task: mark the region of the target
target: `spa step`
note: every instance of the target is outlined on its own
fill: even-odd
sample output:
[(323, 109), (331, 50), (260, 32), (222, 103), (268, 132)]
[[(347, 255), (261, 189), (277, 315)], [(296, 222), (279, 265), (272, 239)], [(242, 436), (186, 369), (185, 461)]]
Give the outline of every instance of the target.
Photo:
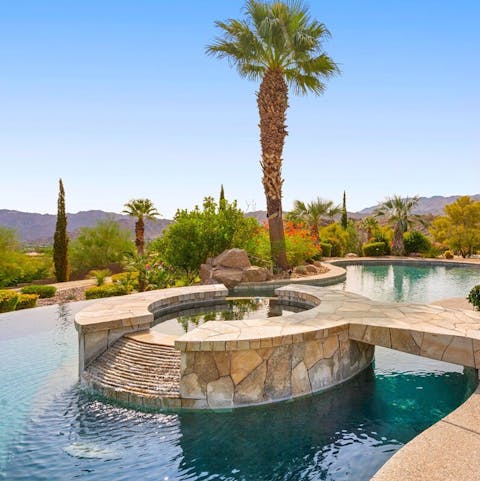
[(82, 380), (85, 385), (109, 397), (113, 397), (118, 400), (128, 400), (145, 405), (156, 406), (169, 405), (168, 401), (162, 404), (163, 399), (167, 400), (179, 397), (180, 363), (180, 352), (168, 345), (146, 343), (135, 339), (123, 337), (90, 365), (82, 375)]

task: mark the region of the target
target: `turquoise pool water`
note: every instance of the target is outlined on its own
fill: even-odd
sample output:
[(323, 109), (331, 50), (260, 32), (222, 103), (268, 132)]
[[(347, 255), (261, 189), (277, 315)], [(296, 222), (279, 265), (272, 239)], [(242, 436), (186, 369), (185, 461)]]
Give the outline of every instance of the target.
[(480, 284), (480, 268), (435, 266), (435, 267), (424, 266), (380, 265), (351, 265), (346, 267), (347, 277), (345, 282), (331, 287), (338, 289), (342, 289), (360, 294), (375, 300), (397, 302), (430, 303), (442, 299), (454, 297), (465, 297), (474, 285)]
[[(329, 392), (292, 402), (222, 413), (147, 414), (105, 404), (82, 393), (77, 386), (77, 339), (72, 316), (87, 303), (73, 303), (62, 307), (54, 306), (0, 315), (0, 479), (20, 481), (59, 481), (72, 480), (117, 481), (139, 479), (143, 481), (200, 480), (264, 481), (277, 480), (342, 480), (366, 481), (401, 446), (462, 403), (476, 386), (474, 372), (461, 367), (377, 348), (375, 365), (355, 379)], [(373, 298), (378, 292), (379, 279), (369, 272), (363, 286), (374, 286), (375, 292), (360, 292)]]

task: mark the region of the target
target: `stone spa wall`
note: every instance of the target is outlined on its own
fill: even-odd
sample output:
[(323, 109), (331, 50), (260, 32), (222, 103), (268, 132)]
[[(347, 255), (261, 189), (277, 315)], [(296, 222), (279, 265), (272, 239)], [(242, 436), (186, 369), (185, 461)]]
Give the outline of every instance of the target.
[(336, 385), (352, 377), (370, 364), (374, 355), (374, 346), (348, 339), (348, 328), (343, 328), (324, 337), (324, 331), (312, 332), (281, 338), (265, 339), (254, 341), (240, 341), (236, 343), (225, 343), (225, 351), (182, 351), (180, 391), (183, 407), (195, 409), (221, 409), (266, 403), (289, 399), (314, 393)]

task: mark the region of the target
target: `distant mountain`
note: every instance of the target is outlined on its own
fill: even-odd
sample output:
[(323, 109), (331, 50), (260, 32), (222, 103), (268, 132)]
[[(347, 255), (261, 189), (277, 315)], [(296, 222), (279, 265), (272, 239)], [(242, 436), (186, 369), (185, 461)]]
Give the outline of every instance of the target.
[[(52, 244), (56, 220), (56, 215), (47, 214), (29, 213), (11, 210), (0, 210), (0, 226), (11, 228), (16, 230), (22, 243), (37, 244)], [(93, 210), (89, 211), (83, 211), (73, 214), (67, 214), (67, 220), (68, 232), (72, 238), (77, 237), (80, 227), (93, 227), (101, 220), (112, 219), (119, 223), (121, 227), (130, 229), (133, 233), (134, 229), (135, 219), (130, 216), (98, 210)], [(147, 221), (145, 227), (145, 236), (147, 240), (159, 236), (163, 230), (172, 221), (164, 219), (160, 219), (156, 222), (152, 221)]]
[[(414, 214), (425, 215), (430, 214), (435, 216), (444, 214), (444, 208), (445, 206), (454, 202), (460, 197), (460, 194), (455, 196), (450, 196), (446, 197), (442, 196), (424, 197), (420, 197), (417, 206), (413, 211)], [(364, 217), (373, 214), (378, 205), (366, 208), (352, 215), (352, 217)], [(473, 200), (480, 201), (480, 194), (470, 196)]]
[[(37, 244), (52, 244), (56, 219), (55, 215), (47, 214), (29, 213), (12, 210), (0, 210), (0, 226), (16, 229), (22, 243)], [(73, 239), (78, 234), (80, 227), (93, 227), (101, 220), (112, 219), (119, 223), (121, 227), (130, 229), (133, 234), (135, 219), (126, 215), (98, 210), (90, 210), (67, 215), (68, 221), (68, 231)], [(421, 197), (414, 213), (423, 214), (442, 215), (444, 206), (456, 201), (460, 196), (436, 196), (432, 197)], [(147, 240), (157, 237), (173, 221), (166, 219), (160, 219), (156, 222), (146, 221), (145, 235)], [(373, 206), (354, 213), (348, 213), (350, 218), (359, 219), (372, 214), (377, 206)], [(244, 214), (248, 217), (256, 218), (262, 224), (266, 219), (266, 211), (260, 210)], [(480, 202), (480, 194), (470, 196)]]

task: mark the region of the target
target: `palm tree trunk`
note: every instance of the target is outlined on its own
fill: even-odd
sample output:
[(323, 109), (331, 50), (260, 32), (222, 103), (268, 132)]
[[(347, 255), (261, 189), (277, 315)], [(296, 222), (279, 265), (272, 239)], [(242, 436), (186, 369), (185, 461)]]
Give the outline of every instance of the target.
[(135, 244), (137, 249), (137, 253), (140, 255), (144, 255), (144, 222), (142, 218), (138, 218), (138, 219), (135, 224)]
[(404, 255), (403, 231), (399, 225), (395, 225), (395, 226), (392, 244), (392, 251), (393, 255)]
[(268, 70), (261, 83), (257, 98), (260, 120), (260, 136), (262, 152), (262, 158), (261, 165), (263, 173), (262, 181), (266, 198), (272, 259), (275, 267), (283, 271), (288, 270), (289, 266), (287, 261), (282, 209), (282, 186), (283, 182), (281, 174), (282, 162), (282, 155), (285, 137), (287, 134), (285, 122), (286, 118), (286, 110), (288, 106), (288, 88), (280, 70)]

